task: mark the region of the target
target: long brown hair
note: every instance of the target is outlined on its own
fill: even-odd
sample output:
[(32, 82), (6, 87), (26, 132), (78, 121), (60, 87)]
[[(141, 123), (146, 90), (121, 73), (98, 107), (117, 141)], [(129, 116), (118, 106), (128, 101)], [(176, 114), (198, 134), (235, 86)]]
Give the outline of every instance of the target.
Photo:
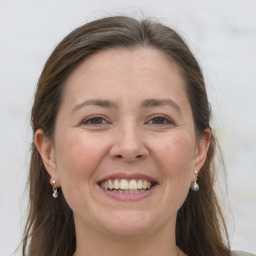
[[(184, 41), (174, 30), (159, 23), (146, 19), (141, 21), (128, 17), (116, 16), (97, 20), (84, 25), (78, 28), (65, 37), (57, 46), (46, 63), (38, 83), (31, 115), (31, 121), (34, 135), (37, 129), (43, 129), (46, 136), (53, 137), (55, 122), (62, 97), (64, 82), (71, 72), (84, 60), (89, 56), (104, 49), (113, 48), (124, 48), (132, 49), (142, 47), (158, 49), (168, 56), (179, 66), (186, 84), (187, 94), (191, 105), (197, 136), (201, 136), (206, 128), (210, 128), (210, 121), (211, 115), (203, 76), (196, 60)], [(29, 179), (29, 212), (23, 239), (23, 255), (36, 256), (72, 256), (76, 247), (75, 229), (72, 211), (67, 204), (61, 190), (58, 200), (52, 199), (52, 189), (49, 183), (50, 178), (45, 168), (33, 140)], [(176, 227), (176, 241), (181, 250), (190, 256), (217, 256), (230, 255), (228, 236), (223, 216), (213, 188), (214, 180), (214, 170), (213, 161), (216, 145), (214, 134), (212, 134), (206, 161), (199, 175), (200, 191), (196, 192), (190, 191), (182, 207), (178, 212)]]

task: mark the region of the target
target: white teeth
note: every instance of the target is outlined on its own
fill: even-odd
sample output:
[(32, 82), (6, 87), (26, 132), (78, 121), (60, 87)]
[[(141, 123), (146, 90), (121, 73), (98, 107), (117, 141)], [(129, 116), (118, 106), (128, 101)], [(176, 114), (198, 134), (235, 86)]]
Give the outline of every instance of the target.
[(111, 179), (109, 180), (108, 181), (108, 188), (112, 190), (114, 187), (114, 185)]
[(116, 192), (120, 190), (122, 190), (122, 192), (117, 192), (120, 193), (127, 193), (126, 191), (128, 191), (128, 193), (131, 193), (134, 191), (134, 193), (136, 193), (144, 191), (147, 189), (150, 189), (152, 185), (152, 182), (146, 180), (138, 179), (140, 180), (131, 179), (133, 180), (121, 179), (122, 180), (116, 179), (111, 179), (101, 182), (100, 186), (106, 189), (112, 190), (112, 191)]
[(132, 179), (134, 180), (130, 180), (129, 183), (129, 190), (136, 190), (138, 188), (136, 180)]
[(137, 184), (137, 188), (140, 189), (144, 188), (143, 187), (143, 183), (142, 180), (138, 180)]
[(114, 182), (114, 189), (119, 189), (119, 180), (115, 179)]
[(127, 194), (136, 194), (141, 192), (145, 192), (147, 190), (124, 190), (118, 189), (120, 190), (112, 190), (112, 192), (120, 193)]
[(122, 179), (121, 179), (120, 183), (120, 187), (119, 188), (123, 190), (127, 190), (129, 187), (128, 180)]
[(148, 184), (146, 180), (144, 180), (143, 183), (142, 187), (143, 185), (143, 189), (147, 189)]

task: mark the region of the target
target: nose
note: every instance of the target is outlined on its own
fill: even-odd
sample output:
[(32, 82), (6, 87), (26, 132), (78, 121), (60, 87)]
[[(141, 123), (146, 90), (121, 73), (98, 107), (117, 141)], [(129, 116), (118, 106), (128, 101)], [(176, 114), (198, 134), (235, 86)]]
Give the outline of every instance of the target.
[(113, 145), (110, 150), (110, 154), (111, 158), (116, 159), (122, 159), (126, 161), (134, 161), (143, 160), (147, 158), (149, 154), (148, 150), (145, 144), (145, 140), (143, 134), (140, 129), (140, 128), (130, 124), (122, 128), (116, 129), (115, 133), (114, 137), (115, 136)]

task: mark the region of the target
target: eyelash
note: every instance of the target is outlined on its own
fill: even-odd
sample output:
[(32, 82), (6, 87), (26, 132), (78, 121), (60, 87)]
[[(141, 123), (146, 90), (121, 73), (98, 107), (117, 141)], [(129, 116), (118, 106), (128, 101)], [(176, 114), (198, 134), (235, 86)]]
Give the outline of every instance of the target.
[[(98, 125), (107, 124), (110, 122), (106, 121), (106, 120), (105, 118), (99, 115), (95, 115), (93, 116), (89, 116), (91, 117), (84, 119), (86, 120), (83, 120), (81, 124), (86, 125)], [(99, 120), (100, 118), (101, 122), (101, 123), (88, 123), (96, 120), (98, 119)], [(102, 123), (102, 121), (106, 122), (104, 123)]]
[[(169, 125), (173, 124), (173, 121), (171, 119), (164, 115), (157, 114), (150, 117), (149, 121), (146, 122), (146, 124), (154, 125), (158, 125), (162, 126), (165, 125)], [(102, 125), (109, 124), (109, 122), (103, 116), (99, 115), (93, 115), (95, 116), (91, 116), (82, 121), (81, 124), (86, 125)], [(153, 121), (157, 121), (155, 120), (160, 119), (164, 122), (162, 123), (150, 123)], [(96, 123), (91, 123), (94, 121), (96, 121)], [(97, 122), (100, 120), (100, 123)]]
[(157, 114), (152, 116), (151, 116), (149, 121), (146, 123), (149, 123), (155, 119), (155, 121), (158, 117), (158, 119), (162, 119), (164, 123), (159, 123), (161, 124), (157, 123), (155, 124), (151, 123), (151, 125), (162, 125), (160, 126), (165, 125), (169, 125), (174, 124), (172, 120), (166, 116), (164, 115)]

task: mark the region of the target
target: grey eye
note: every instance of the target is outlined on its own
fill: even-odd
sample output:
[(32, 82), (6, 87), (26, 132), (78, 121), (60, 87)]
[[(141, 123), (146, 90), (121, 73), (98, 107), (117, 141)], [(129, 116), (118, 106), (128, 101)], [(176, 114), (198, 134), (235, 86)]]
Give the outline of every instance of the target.
[(149, 124), (160, 125), (170, 124), (172, 123), (170, 119), (166, 117), (162, 116), (157, 116), (153, 118), (148, 122)]
[(89, 125), (96, 125), (105, 124), (109, 123), (102, 117), (100, 116), (96, 116), (88, 118), (82, 122), (82, 124)]
[(94, 117), (96, 118), (93, 118), (87, 121), (87, 123), (94, 124), (102, 124), (104, 122), (103, 118), (99, 117)]

